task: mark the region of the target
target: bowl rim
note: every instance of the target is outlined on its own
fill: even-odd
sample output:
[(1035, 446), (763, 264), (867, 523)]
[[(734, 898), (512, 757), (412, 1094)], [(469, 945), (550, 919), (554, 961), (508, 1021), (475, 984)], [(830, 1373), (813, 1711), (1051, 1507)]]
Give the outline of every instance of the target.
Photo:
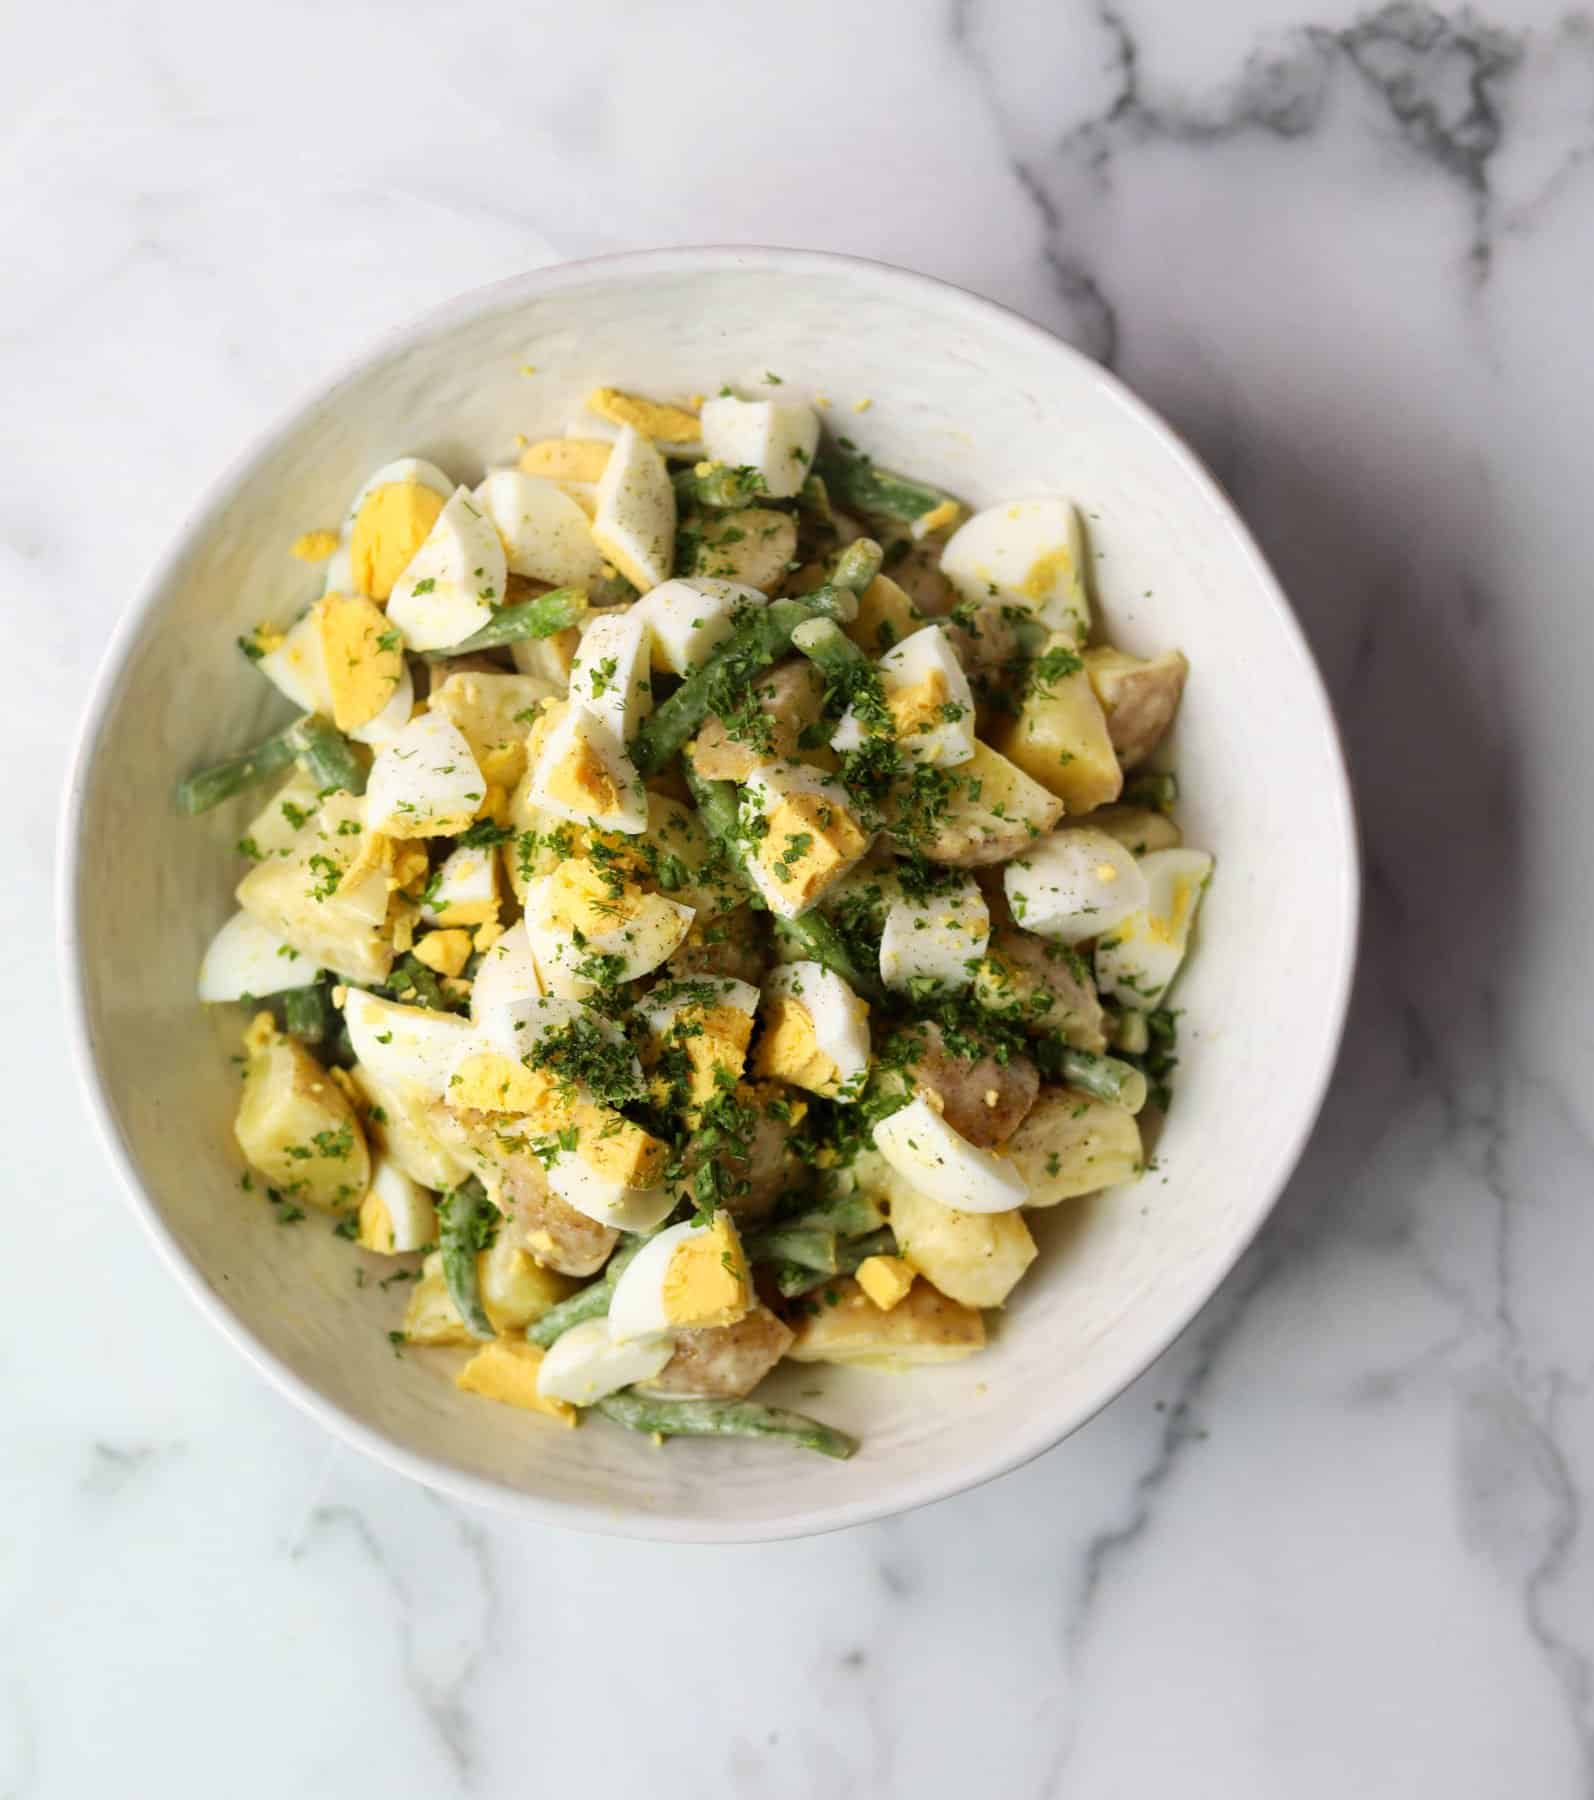
[[(542, 1525), (638, 1540), (686, 1543), (753, 1543), (816, 1535), (902, 1513), (965, 1492), (1021, 1467), (1068, 1437), (1131, 1386), (1189, 1328), (1253, 1241), (1295, 1169), (1317, 1121), (1338, 1059), (1350, 1002), (1360, 931), (1362, 855), (1341, 732), (1321, 672), (1277, 578), (1220, 484), (1185, 440), (1115, 374), (1015, 310), (936, 277), (872, 259), (816, 250), (750, 245), (705, 245), (618, 252), (533, 269), (470, 289), (395, 326), (300, 394), (233, 456), (192, 505), (110, 635), (76, 733), (62, 806), (56, 856), (57, 948), (71, 1057), (98, 1134), (132, 1211), (180, 1287), (209, 1322), (263, 1378), (335, 1436), (389, 1468), (453, 1498)], [(100, 722), (147, 623), (197, 536), (213, 525), (256, 465), (293, 437), (306, 412), (399, 351), (445, 334), (476, 317), (530, 301), (544, 293), (610, 277), (623, 280), (745, 269), (774, 273), (859, 276), (883, 292), (933, 298), (941, 308), (1072, 364), (1074, 377), (1095, 383), (1171, 455), (1222, 521), (1232, 548), (1264, 593), (1308, 691), (1317, 699), (1335, 778), (1330, 799), (1340, 845), (1334, 869), (1341, 931), (1327, 990), (1327, 1035), (1297, 1118), (1226, 1251), (1185, 1306), (1154, 1335), (1137, 1337), (1111, 1368), (1099, 1394), (1058, 1414), (1041, 1411), (996, 1454), (923, 1475), (903, 1489), (807, 1507), (788, 1518), (745, 1521), (655, 1515), (602, 1502), (548, 1499), (400, 1446), (323, 1394), (270, 1351), (224, 1301), (166, 1224), (115, 1117), (91, 1024), (86, 976), (78, 950), (84, 863), (80, 843), (88, 778), (96, 756)]]

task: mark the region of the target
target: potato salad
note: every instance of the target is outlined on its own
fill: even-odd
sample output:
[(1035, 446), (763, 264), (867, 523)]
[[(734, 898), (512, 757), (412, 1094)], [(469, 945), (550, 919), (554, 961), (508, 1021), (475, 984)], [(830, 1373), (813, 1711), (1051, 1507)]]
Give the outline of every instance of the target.
[(772, 373), (760, 384), (672, 402), (599, 387), (580, 418), (469, 485), (413, 456), (377, 468), (336, 523), (308, 520), (292, 554), (321, 577), (314, 603), (239, 640), (241, 651), (296, 710), (278, 734), (180, 785), (182, 811), (235, 805), (244, 873), (198, 973), (200, 1001), (246, 1008), (236, 1133), (246, 1192), (285, 1226), (322, 1220), (349, 1245), (354, 1282), (394, 1288), (394, 1350), (433, 1356), (464, 1392), (570, 1426), (586, 1412), (648, 1436), (758, 1436), (842, 1458), (856, 1447), (839, 1429), (751, 1396), (782, 1361), (900, 1370), (974, 1355), (1037, 1256), (1033, 1215), (1140, 1174), (1143, 1119), (1166, 1107), (1178, 1016), (1169, 1003), (1213, 864), (1181, 839), (1165, 748), (1188, 669), (1176, 648), (1135, 655), (1102, 639), (1081, 511), (1055, 494), (970, 510), (954, 495), (880, 466)]

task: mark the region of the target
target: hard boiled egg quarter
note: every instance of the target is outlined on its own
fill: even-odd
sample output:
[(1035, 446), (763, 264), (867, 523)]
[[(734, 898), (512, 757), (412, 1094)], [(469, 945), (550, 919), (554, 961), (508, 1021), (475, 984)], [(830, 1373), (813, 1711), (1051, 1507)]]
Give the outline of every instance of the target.
[[(970, 684), (952, 645), (940, 625), (927, 625), (890, 649), (877, 662), (878, 673), (900, 748), (914, 761), (937, 766), (955, 766), (973, 758), (975, 714)], [(867, 735), (863, 722), (850, 707), (832, 736), (832, 747), (839, 751), (857, 750)]]
[(969, 986), (975, 966), (986, 952), (990, 934), (990, 915), (984, 896), (972, 877), (962, 876), (920, 899), (898, 894), (887, 907), (879, 949), (880, 972), (887, 986), (902, 991), (922, 990), (923, 983), (945, 991)]
[(381, 490), (391, 486), (416, 485), (433, 493), (445, 502), (455, 493), (457, 485), (449, 476), (434, 464), (424, 459), (413, 457), (402, 457), (379, 467), (361, 486), (350, 505), (345, 522), (345, 532), (352, 531), (368, 501)]
[(668, 580), (673, 560), (676, 522), (676, 496), (664, 459), (650, 442), (629, 425), (622, 426), (598, 484), (596, 514), (590, 530), (599, 549), (642, 594)]
[(429, 1009), (400, 1005), (356, 988), (349, 988), (342, 1011), (356, 1058), (379, 1082), (407, 1090), (417, 1089), (434, 1099), (445, 1094), (449, 1077), (472, 1043), (472, 1026), (462, 1017)]
[(570, 670), (569, 689), (570, 700), (603, 721), (622, 744), (629, 744), (652, 709), (650, 618), (638, 604), (622, 612), (600, 614), (588, 620)]
[(525, 928), (544, 988), (553, 995), (583, 999), (607, 979), (630, 981), (651, 972), (674, 954), (690, 928), (695, 909), (611, 876), (583, 858), (569, 859), (529, 888), (525, 897)]
[(199, 970), (198, 997), (204, 1003), (234, 1002), (248, 997), (259, 998), (312, 985), (321, 972), (313, 959), (297, 951), (246, 912), (239, 911), (221, 927), (206, 950)]
[(467, 488), (459, 487), (444, 506), (430, 532), (394, 584), (387, 606), (388, 617), (402, 630), (411, 648), (421, 651), (449, 648), (470, 637), (491, 619), (494, 608), (504, 603), (508, 568), (504, 546), (495, 527)]
[(577, 501), (554, 481), (514, 469), (493, 470), (476, 489), (476, 499), (503, 541), (510, 573), (560, 585), (589, 586), (602, 576), (603, 556), (594, 542), (587, 515)]
[(741, 789), (741, 820), (750, 846), (744, 867), (771, 909), (784, 918), (795, 918), (815, 905), (867, 852), (871, 839), (852, 812), (846, 789), (809, 766), (794, 764), (765, 764), (748, 773)]
[(672, 1334), (657, 1334), (616, 1342), (605, 1317), (581, 1322), (562, 1333), (545, 1354), (537, 1374), (537, 1392), (544, 1398), (586, 1407), (620, 1390), (658, 1375), (674, 1355), (675, 1345)]
[(559, 819), (636, 836), (647, 828), (647, 793), (640, 775), (609, 723), (578, 704), (568, 703), (556, 714), (549, 708), (547, 729), (534, 734), (535, 752), (528, 793), (530, 805)]
[(1002, 503), (975, 514), (950, 537), (941, 556), (941, 569), (964, 599), (977, 602), (993, 599), (1033, 612), (1054, 629), (1072, 631), (1076, 642), (1083, 643), (1089, 635), (1090, 622), (1085, 543), (1078, 511), (1070, 500), (1054, 497)]
[(1106, 833), (1090, 826), (1060, 830), (1040, 839), (1005, 866), (1004, 887), (1016, 922), (1024, 929), (1072, 946), (1107, 932), (1146, 905), (1149, 893), (1146, 877), (1130, 851)]
[(728, 635), (748, 606), (766, 604), (766, 597), (756, 588), (708, 577), (693, 577), (668, 580), (647, 594), (638, 606), (644, 611), (652, 634), (652, 665), (655, 670), (685, 676), (701, 665)]
[(396, 838), (458, 834), (470, 825), (483, 799), (486, 785), (463, 732), (441, 713), (427, 713), (410, 721), (377, 752), (368, 779), (364, 811), (368, 829)]
[(497, 1011), (542, 994), (542, 988), (523, 919), (509, 928), (484, 952), (472, 985), (471, 1000), (472, 1019), (479, 1028)]
[(646, 1243), (621, 1274), (613, 1292), (608, 1319), (611, 1338), (620, 1343), (678, 1329), (711, 1328), (738, 1323), (753, 1306), (752, 1282), (739, 1236), (729, 1215), (721, 1210), (708, 1225), (689, 1222), (670, 1227)]
[(965, 1212), (991, 1213), (1009, 1211), (1023, 1205), (1028, 1196), (1028, 1185), (1010, 1161), (974, 1145), (952, 1128), (927, 1098), (920, 1096), (878, 1123), (874, 1132), (874, 1144), (891, 1167), (915, 1190), (930, 1199)]
[(1098, 941), (1095, 952), (1095, 974), (1100, 990), (1127, 1006), (1145, 1011), (1160, 1006), (1183, 960), (1213, 862), (1210, 855), (1193, 849), (1173, 848), (1148, 853), (1138, 860), (1149, 894), (1143, 907), (1122, 920)]
[(806, 405), (763, 401), (749, 402), (728, 394), (705, 402), (701, 414), (703, 445), (708, 457), (731, 468), (750, 467), (757, 470), (770, 497), (787, 499), (797, 494), (806, 481), (819, 440), (818, 416)]
[(844, 979), (816, 961), (798, 961), (777, 967), (764, 983), (763, 1031), (754, 1068), (761, 1077), (778, 1079), (831, 1099), (856, 1100), (870, 1064), (869, 1008)]
[(435, 1207), (430, 1194), (392, 1159), (378, 1154), (374, 1162), (371, 1185), (359, 1209), (359, 1241), (363, 1248), (382, 1254), (401, 1254), (419, 1250), (436, 1240), (437, 1226)]

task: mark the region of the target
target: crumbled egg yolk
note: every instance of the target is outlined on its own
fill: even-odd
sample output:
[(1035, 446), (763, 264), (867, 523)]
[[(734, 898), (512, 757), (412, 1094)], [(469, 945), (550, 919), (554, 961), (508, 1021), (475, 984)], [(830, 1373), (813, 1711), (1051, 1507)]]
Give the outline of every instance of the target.
[(1094, 871), (1097, 878), (1105, 883), (1116, 881), (1119, 877), (1119, 871), (1113, 864), (1104, 862), (1097, 865)]
[(538, 1375), (545, 1351), (539, 1346), (507, 1336), (484, 1346), (461, 1369), (455, 1379), (457, 1388), (508, 1405), (545, 1414), (572, 1428), (578, 1423), (578, 1409), (567, 1402), (543, 1397), (537, 1389)]
[(877, 1308), (888, 1312), (904, 1299), (912, 1287), (915, 1277), (915, 1270), (903, 1258), (887, 1255), (868, 1257), (856, 1270), (856, 1279), (860, 1287)]
[(839, 1065), (820, 1047), (812, 1014), (799, 998), (790, 994), (769, 995), (762, 1007), (764, 1026), (754, 1070), (761, 1077), (778, 1079), (820, 1095), (832, 1095), (841, 1089)]
[(643, 436), (658, 442), (669, 443), (691, 442), (699, 437), (701, 428), (698, 416), (684, 408), (658, 403), (612, 388), (600, 387), (587, 396), (588, 410), (617, 424), (629, 424)]
[(897, 737), (903, 739), (931, 730), (941, 722), (941, 709), (950, 699), (950, 687), (942, 669), (931, 667), (920, 682), (894, 690), (887, 695), (887, 706), (893, 720)]
[(767, 829), (756, 850), (757, 860), (779, 892), (796, 900), (800, 908), (809, 906), (863, 854), (869, 840), (848, 811), (823, 794), (798, 790), (779, 797), (767, 817)]
[(309, 531), (300, 535), (291, 546), (291, 553), (296, 559), (312, 563), (326, 561), (334, 554), (338, 546), (337, 533), (325, 529)]
[(361, 592), (385, 603), (402, 573), (431, 532), (444, 506), (444, 497), (412, 480), (384, 484), (366, 497), (355, 520), (349, 543), (354, 578)]
[(414, 945), (414, 954), (416, 959), (440, 974), (452, 977), (461, 975), (472, 952), (471, 933), (464, 929), (450, 928), (428, 932)]
[(404, 673), (404, 658), (400, 633), (388, 627), (382, 611), (366, 596), (332, 593), (317, 603), (315, 611), (337, 728), (342, 731), (353, 731), (374, 719), (390, 701)]
[(563, 482), (594, 483), (601, 479), (610, 455), (610, 444), (600, 439), (559, 438), (542, 440), (528, 445), (521, 454), (518, 464), (524, 473)]
[(674, 1328), (712, 1328), (733, 1325), (746, 1316), (751, 1304), (751, 1281), (740, 1239), (730, 1218), (722, 1211), (704, 1233), (687, 1239), (676, 1249), (664, 1273), (661, 1297), (665, 1317)]
[(274, 1016), (270, 1011), (263, 1010), (255, 1013), (243, 1034), (242, 1041), (245, 1052), (252, 1055), (267, 1049), (279, 1034)]

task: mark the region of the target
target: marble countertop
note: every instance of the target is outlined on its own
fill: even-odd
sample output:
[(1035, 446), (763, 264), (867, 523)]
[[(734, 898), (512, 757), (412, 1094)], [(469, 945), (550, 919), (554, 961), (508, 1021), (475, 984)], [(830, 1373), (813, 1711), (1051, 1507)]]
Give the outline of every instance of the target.
[[(1223, 1796), (1223, 1800), (1565, 1800), (1594, 1792), (1594, 1321), (1594, 1040), (1589, 937), (1594, 375), (1594, 16), (1561, 0), (1482, 0), (1476, 9), (1273, 0), (821, 4), (434, 8), (287, 0), (252, 22), (227, 6), (62, 0), (12, 17), (0, 108), (0, 602), (18, 664), (7, 686), (15, 871), (0, 887), (10, 1000), (0, 1056), (10, 1129), (8, 1267), (0, 1339), (0, 1798), (61, 1800), (120, 1786), (176, 1796), (597, 1794)], [(451, 1504), (340, 1449), (259, 1382), (180, 1299), (116, 1194), (67, 1070), (50, 938), (54, 815), (67, 743), (110, 621), (223, 458), (378, 329), (458, 290), (547, 260), (633, 245), (740, 239), (845, 249), (928, 269), (1015, 305), (1113, 365), (1187, 434), (1230, 487), (1290, 589), (1338, 699), (1363, 805), (1369, 869), (1364, 963), (1339, 1078), (1302, 1168), (1257, 1246), (1174, 1352), (1074, 1439), (1016, 1476), (926, 1512), (822, 1540), (735, 1551), (655, 1547), (531, 1532)]]

